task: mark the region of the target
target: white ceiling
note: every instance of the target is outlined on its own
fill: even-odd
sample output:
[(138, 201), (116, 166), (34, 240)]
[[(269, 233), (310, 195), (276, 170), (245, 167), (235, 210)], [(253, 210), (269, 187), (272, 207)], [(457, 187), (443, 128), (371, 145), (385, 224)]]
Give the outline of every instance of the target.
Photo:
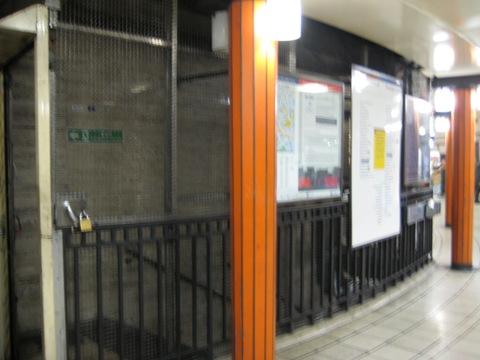
[[(480, 46), (480, 0), (302, 0), (302, 7), (304, 16), (317, 20), (369, 40), (385, 47), (422, 66), (428, 76), (445, 77), (471, 75), (480, 75), (480, 51), (475, 50)], [(434, 68), (434, 48), (441, 44), (448, 44), (454, 49), (455, 57), (454, 63), (451, 69), (439, 71)], [(434, 41), (434, 36), (442, 31), (449, 35), (447, 40)]]

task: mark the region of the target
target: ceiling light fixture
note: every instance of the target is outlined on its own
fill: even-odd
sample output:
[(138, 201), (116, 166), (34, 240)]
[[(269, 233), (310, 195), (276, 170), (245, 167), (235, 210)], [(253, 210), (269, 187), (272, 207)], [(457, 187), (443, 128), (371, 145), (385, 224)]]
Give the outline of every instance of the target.
[(453, 50), (451, 46), (447, 44), (440, 44), (435, 47), (434, 52), (434, 60), (433, 58), (434, 65), (434, 69), (438, 71), (447, 71), (451, 69), (454, 63), (455, 59), (455, 55)]
[(435, 90), (434, 97), (434, 106), (435, 112), (440, 113), (448, 113), (453, 111), (455, 107), (455, 97), (453, 91), (447, 87), (442, 87), (444, 88), (439, 88)]
[(435, 119), (435, 132), (438, 133), (447, 133), (450, 129), (450, 118), (446, 116), (436, 116)]
[(264, 39), (280, 41), (290, 41), (298, 39), (301, 35), (301, 20), (302, 16), (301, 5), (301, 0), (268, 0), (264, 6), (259, 10), (256, 16), (255, 23), (258, 35)]
[(450, 39), (450, 35), (445, 31), (441, 30), (442, 31), (437, 31), (433, 36), (433, 41), (437, 43), (443, 42), (448, 40)]

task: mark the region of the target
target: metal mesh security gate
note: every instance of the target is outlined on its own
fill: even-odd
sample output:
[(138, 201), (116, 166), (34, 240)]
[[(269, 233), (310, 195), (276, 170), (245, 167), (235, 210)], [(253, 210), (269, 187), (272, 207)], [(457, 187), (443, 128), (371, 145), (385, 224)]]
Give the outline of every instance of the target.
[[(229, 205), (228, 152), (228, 64), (226, 54), (213, 53), (210, 48), (210, 12), (199, 13), (189, 2), (177, 4), (176, 0), (99, 1), (79, 0), (68, 0), (63, 2), (56, 30), (53, 36), (53, 67), (55, 71), (55, 135), (54, 148), (55, 199), (59, 209), (64, 200), (83, 201), (97, 224), (112, 224), (156, 221), (169, 218), (215, 215), (228, 212)], [(61, 222), (60, 227), (70, 224)], [(57, 210), (58, 216), (64, 210)]]
[[(226, 55), (213, 53), (210, 44), (210, 8), (201, 2), (169, 0), (64, 0), (52, 38), (52, 67), (55, 73), (54, 152), (53, 168), (57, 228), (62, 229), (64, 241), (68, 356), (72, 359), (151, 359), (210, 358), (229, 349), (230, 329), (230, 299), (228, 221), (229, 197), (228, 118), (228, 64)], [(85, 206), (94, 224), (94, 232), (86, 235), (71, 231), (69, 220), (62, 205), (66, 199), (74, 206)]]

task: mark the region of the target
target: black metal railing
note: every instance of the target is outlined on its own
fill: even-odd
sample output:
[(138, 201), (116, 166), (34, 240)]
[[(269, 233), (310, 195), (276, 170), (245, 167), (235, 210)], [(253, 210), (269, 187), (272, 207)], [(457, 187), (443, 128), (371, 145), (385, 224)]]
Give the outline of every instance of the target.
[(380, 291), (384, 291), (429, 262), (432, 258), (433, 219), (424, 218), (411, 224), (407, 224), (407, 207), (414, 204), (424, 204), (433, 196), (430, 188), (419, 191), (401, 194), (401, 202), (402, 226), (400, 235), (385, 239), (351, 250), (349, 243), (350, 219), (348, 204), (340, 202), (306, 207), (283, 208), (278, 211), (277, 328), (277, 332), (293, 331), (297, 327), (331, 316), (336, 312), (347, 309), (351, 305), (361, 303), (367, 298), (373, 297)]
[[(115, 226), (96, 226), (93, 233), (80, 233), (63, 230), (64, 242), (68, 355), (70, 359), (106, 358), (113, 354), (120, 359), (209, 359), (229, 351), (231, 338), (231, 305), (229, 217), (223, 216), (209, 219), (173, 221), (151, 224)], [(413, 204), (424, 203), (432, 196), (430, 189), (402, 195), (402, 230), (400, 235), (351, 250), (349, 243), (349, 203), (337, 202), (312, 206), (281, 207), (278, 211), (277, 304), (277, 333), (287, 332), (305, 324), (313, 323), (386, 290), (431, 261), (433, 227), (432, 219), (424, 218), (411, 224), (407, 223), (407, 207)]]
[(96, 226), (93, 233), (73, 233), (67, 229), (63, 231), (64, 240), (68, 355), (70, 359), (107, 358), (113, 355), (120, 359), (211, 359), (216, 352), (222, 352), (229, 343), (231, 320), (228, 217), (219, 217), (205, 220), (172, 221), (155, 224), (115, 226)]
[(277, 281), (277, 332), (291, 331), (295, 328), (307, 322), (312, 323), (315, 319), (332, 313), (335, 301), (339, 293), (342, 270), (342, 253), (346, 248), (345, 228), (346, 204), (340, 202), (313, 207), (289, 208), (279, 209), (277, 230), (278, 234)]

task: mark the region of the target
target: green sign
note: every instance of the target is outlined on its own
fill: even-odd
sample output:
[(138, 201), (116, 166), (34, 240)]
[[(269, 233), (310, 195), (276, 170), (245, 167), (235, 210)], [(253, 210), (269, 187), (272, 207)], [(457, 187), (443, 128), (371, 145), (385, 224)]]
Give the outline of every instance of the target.
[(123, 130), (91, 129), (67, 129), (67, 141), (71, 143), (123, 143)]

